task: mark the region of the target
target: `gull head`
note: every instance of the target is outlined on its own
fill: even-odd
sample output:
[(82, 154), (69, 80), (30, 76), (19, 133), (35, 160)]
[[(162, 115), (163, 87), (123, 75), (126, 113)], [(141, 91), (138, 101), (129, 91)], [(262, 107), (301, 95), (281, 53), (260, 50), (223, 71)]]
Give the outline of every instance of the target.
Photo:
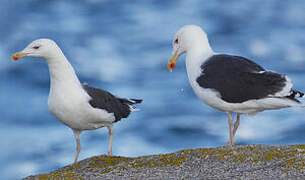
[(29, 44), (26, 48), (21, 51), (14, 53), (11, 58), (14, 61), (16, 61), (24, 57), (39, 57), (45, 59), (49, 59), (55, 57), (62, 53), (60, 49), (54, 41), (50, 39), (37, 39)]
[(172, 43), (173, 49), (172, 56), (168, 62), (168, 69), (171, 73), (173, 71), (172, 70), (175, 66), (178, 58), (181, 54), (186, 53), (193, 50), (194, 51), (199, 50), (203, 51), (206, 49), (210, 49), (207, 36), (205, 32), (198, 26), (194, 25), (186, 25), (181, 28), (176, 34), (174, 38)]

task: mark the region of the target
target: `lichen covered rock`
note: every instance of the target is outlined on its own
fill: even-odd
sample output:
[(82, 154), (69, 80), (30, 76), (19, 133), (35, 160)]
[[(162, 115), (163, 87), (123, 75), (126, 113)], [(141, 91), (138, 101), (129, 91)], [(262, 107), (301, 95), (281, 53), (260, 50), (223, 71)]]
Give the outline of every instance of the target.
[(272, 146), (260, 145), (243, 145), (232, 148), (226, 147), (190, 149), (180, 151), (173, 153), (139, 157), (133, 158), (113, 156), (114, 157), (102, 156), (97, 156), (83, 160), (76, 164), (64, 167), (47, 174), (42, 174), (25, 178), (26, 180), (39, 179), (124, 179), (128, 178), (137, 179), (188, 179), (192, 178), (197, 179), (234, 179), (238, 178), (245, 179), (259, 179), (274, 178), (278, 179), (297, 178), (305, 178), (305, 145)]

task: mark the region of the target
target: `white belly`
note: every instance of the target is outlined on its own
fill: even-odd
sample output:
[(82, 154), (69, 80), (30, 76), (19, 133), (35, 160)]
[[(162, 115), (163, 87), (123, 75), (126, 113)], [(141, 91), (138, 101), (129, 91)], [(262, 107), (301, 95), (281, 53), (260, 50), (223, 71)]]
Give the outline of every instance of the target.
[(108, 113), (107, 111), (91, 107), (92, 106), (88, 103), (89, 97), (81, 96), (77, 96), (69, 94), (61, 94), (57, 93), (54, 97), (54, 93), (50, 93), (48, 102), (48, 106), (50, 111), (55, 118), (63, 123), (69, 127), (73, 129), (86, 130), (95, 129), (99, 128), (103, 126), (110, 126), (115, 119), (114, 114), (112, 113)]
[(250, 100), (240, 103), (229, 103), (225, 101), (222, 100), (220, 94), (216, 91), (212, 89), (208, 89), (200, 87), (198, 83), (193, 81), (191, 84), (195, 93), (199, 98), (201, 100), (205, 103), (214, 108), (221, 111), (228, 112), (234, 112), (244, 114), (253, 114), (267, 110), (278, 109), (290, 107), (304, 107), (304, 105), (300, 103), (294, 101), (287, 98), (275, 98), (269, 97), (271, 98), (256, 99)]

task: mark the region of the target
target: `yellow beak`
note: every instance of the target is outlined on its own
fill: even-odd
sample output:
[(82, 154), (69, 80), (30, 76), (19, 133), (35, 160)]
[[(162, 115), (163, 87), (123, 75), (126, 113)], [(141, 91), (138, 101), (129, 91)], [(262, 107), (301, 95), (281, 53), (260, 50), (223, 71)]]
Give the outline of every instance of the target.
[(176, 51), (172, 56), (168, 62), (168, 69), (171, 73), (176, 64), (176, 62), (179, 56), (178, 55)]
[(28, 54), (29, 53), (18, 52), (16, 53), (15, 53), (11, 56), (11, 60), (15, 61), (19, 60), (19, 59), (27, 56)]

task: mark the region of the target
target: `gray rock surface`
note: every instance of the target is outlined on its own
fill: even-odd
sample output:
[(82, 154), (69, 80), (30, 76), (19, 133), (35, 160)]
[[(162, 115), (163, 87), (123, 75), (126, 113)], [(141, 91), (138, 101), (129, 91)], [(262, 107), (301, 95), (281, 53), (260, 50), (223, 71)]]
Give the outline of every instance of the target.
[(26, 180), (43, 179), (88, 179), (92, 180), (103, 179), (148, 179), (146, 180), (155, 179), (305, 179), (305, 145), (272, 146), (262, 145), (242, 145), (232, 148), (226, 147), (191, 149), (184, 150), (173, 153), (138, 157), (138, 158), (97, 156), (83, 160), (76, 164), (61, 168), (50, 173), (27, 177)]

